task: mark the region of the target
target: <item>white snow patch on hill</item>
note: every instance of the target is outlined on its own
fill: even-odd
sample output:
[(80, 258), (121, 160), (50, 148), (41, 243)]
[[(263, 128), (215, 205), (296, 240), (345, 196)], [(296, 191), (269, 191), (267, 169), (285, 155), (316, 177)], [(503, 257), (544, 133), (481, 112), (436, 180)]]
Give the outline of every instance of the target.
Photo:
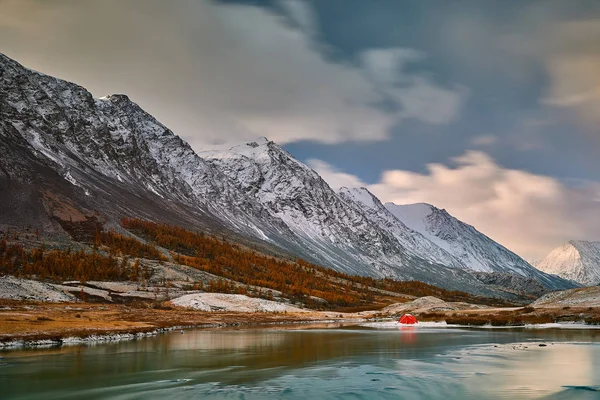
[(171, 301), (172, 305), (203, 311), (207, 311), (211, 312), (218, 311), (245, 312), (308, 312), (308, 310), (301, 309), (290, 305), (273, 301), (262, 299), (249, 297), (245, 295), (235, 294), (207, 293), (196, 293), (182, 296)]

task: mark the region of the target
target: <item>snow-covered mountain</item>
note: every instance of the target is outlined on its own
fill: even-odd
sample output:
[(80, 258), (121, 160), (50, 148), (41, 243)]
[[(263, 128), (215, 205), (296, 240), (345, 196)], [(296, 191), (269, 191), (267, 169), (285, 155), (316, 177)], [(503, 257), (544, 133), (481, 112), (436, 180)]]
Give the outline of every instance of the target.
[[(0, 54), (0, 135), (5, 156), (0, 161), (0, 173), (7, 182), (4, 197), (11, 197), (11, 192), (21, 190), (24, 185), (34, 198), (36, 194), (50, 215), (45, 224), (52, 225), (53, 221), (75, 217), (65, 210), (79, 209), (78, 216), (87, 214), (86, 210), (101, 210), (107, 218), (128, 215), (158, 218), (175, 222), (193, 221), (195, 225), (219, 225), (240, 232), (254, 231), (258, 223), (269, 226), (270, 235), (289, 234), (286, 226), (278, 220), (272, 220), (261, 206), (229, 184), (227, 177), (196, 154), (189, 145), (124, 95), (114, 95), (96, 99), (86, 90), (80, 86), (27, 69)], [(40, 204), (32, 205), (25, 201), (23, 210), (12, 209), (10, 215), (18, 211), (26, 218)]]
[(553, 279), (544, 274), (540, 275), (538, 270), (519, 256), (477, 230), (472, 226), (461, 221), (449, 214), (446, 210), (437, 208), (432, 205), (424, 203), (405, 205), (397, 205), (393, 203), (386, 203), (385, 208), (399, 220), (403, 222), (406, 226), (419, 233), (451, 255), (458, 262), (453, 266), (476, 272), (503, 274), (514, 274), (529, 278), (533, 278), (545, 285), (550, 285)]
[(552, 250), (548, 256), (537, 265), (538, 269), (544, 272), (557, 275), (563, 278), (572, 280), (587, 286), (600, 285), (600, 242), (578, 241), (570, 241)]
[[(355, 274), (420, 280), (447, 288), (489, 295), (504, 295), (474, 275), (471, 271), (507, 272), (537, 279), (549, 289), (571, 287), (570, 282), (531, 269), (527, 263), (489, 239), (449, 216), (440, 220), (434, 233), (413, 224), (413, 219), (404, 219), (365, 190), (347, 189), (337, 193), (314, 171), (296, 159), (276, 144), (265, 139), (225, 149), (195, 152), (189, 145), (124, 95), (113, 95), (95, 100), (85, 88), (28, 69), (0, 54), (0, 208), (0, 225), (29, 226), (60, 234), (65, 224), (92, 218), (115, 227), (122, 216), (134, 216), (230, 234), (260, 245), (261, 249), (301, 257), (341, 271)], [(467, 241), (460, 250), (455, 243)]]
[(525, 275), (532, 270), (532, 266), (521, 258), (478, 231), (472, 226), (462, 222), (449, 214), (446, 210), (439, 209), (429, 204), (422, 203), (406, 205), (397, 205), (393, 203), (386, 203), (385, 207), (397, 218), (413, 230), (418, 232), (458, 259), (463, 268), (481, 272), (493, 272), (514, 273)]
[(464, 269), (461, 263), (456, 257), (433, 242), (417, 231), (410, 228), (385, 207), (378, 198), (365, 188), (350, 188), (342, 187), (338, 192), (340, 196), (352, 207), (363, 212), (371, 221), (376, 222), (380, 229), (387, 231), (397, 239), (407, 250), (411, 254), (424, 258), (433, 263), (443, 265), (454, 268), (460, 268)]
[(292, 232), (300, 247), (314, 259), (343, 271), (358, 274), (368, 270), (375, 276), (393, 276), (406, 279), (438, 280), (429, 272), (419, 272), (419, 270), (432, 270), (431, 257), (409, 251), (391, 232), (380, 228), (377, 222), (370, 219), (362, 208), (348, 202), (334, 191), (316, 172), (297, 160), (275, 143), (264, 139), (223, 150), (204, 151), (199, 154), (215, 167), (227, 175), (231, 183), (253, 200), (262, 205), (273, 217), (283, 221)]

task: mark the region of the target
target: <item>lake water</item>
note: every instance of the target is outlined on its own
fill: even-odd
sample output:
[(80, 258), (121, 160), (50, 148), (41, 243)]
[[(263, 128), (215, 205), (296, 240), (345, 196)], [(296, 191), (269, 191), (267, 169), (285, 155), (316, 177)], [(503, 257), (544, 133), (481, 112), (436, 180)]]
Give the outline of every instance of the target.
[(401, 328), (391, 323), (368, 326), (340, 326), (238, 330), (176, 332), (129, 342), (39, 350), (23, 350), (0, 353), (0, 398), (7, 399), (264, 399), (520, 399), (600, 399), (600, 330), (568, 329), (478, 329), (429, 326)]

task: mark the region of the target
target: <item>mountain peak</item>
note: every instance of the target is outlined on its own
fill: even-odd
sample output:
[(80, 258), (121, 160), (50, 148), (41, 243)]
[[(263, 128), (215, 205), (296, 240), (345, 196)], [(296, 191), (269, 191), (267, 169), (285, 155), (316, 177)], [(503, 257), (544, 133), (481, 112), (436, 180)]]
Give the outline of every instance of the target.
[(536, 266), (539, 269), (544, 272), (554, 274), (567, 279), (573, 280), (584, 285), (595, 285), (600, 283), (600, 242), (596, 242), (577, 240), (571, 240), (552, 250), (549, 255)]
[(107, 100), (112, 102), (116, 102), (116, 103), (125, 101), (127, 102), (131, 102), (130, 98), (127, 95), (123, 94), (112, 94), (102, 97), (100, 97), (99, 100)]
[[(48, 76), (32, 72), (3, 56), (0, 65), (0, 151), (0, 170), (9, 172), (0, 175), (0, 182), (7, 188), (18, 178), (32, 187), (30, 200), (24, 204), (18, 215), (27, 217), (41, 213), (36, 207), (46, 190), (72, 200), (84, 209), (97, 210), (113, 223), (123, 216), (141, 215), (145, 218), (228, 230), (251, 240), (258, 239), (288, 252), (348, 273), (422, 281), (448, 288), (488, 294), (491, 290), (466, 270), (475, 268), (480, 264), (467, 265), (443, 247), (452, 250), (468, 262), (470, 254), (480, 255), (489, 249), (494, 260), (486, 259), (488, 269), (501, 272), (515, 265), (511, 272), (546, 280), (548, 287), (559, 288), (564, 284), (559, 278), (546, 276), (489, 239), (485, 240), (459, 221), (442, 215), (441, 210), (425, 204), (411, 206), (423, 209), (426, 217), (421, 223), (432, 224), (423, 235), (403, 224), (367, 188), (345, 189), (337, 193), (315, 172), (278, 145), (264, 137), (229, 148), (197, 153), (186, 143), (125, 95), (116, 94), (97, 99), (80, 86)], [(42, 214), (40, 224), (57, 224), (51, 214)], [(47, 183), (40, 179), (37, 170), (43, 170)], [(12, 207), (5, 202), (0, 213)]]
[(338, 190), (338, 194), (353, 199), (353, 201), (357, 202), (363, 206), (372, 209), (382, 207), (381, 203), (377, 197), (366, 188), (364, 187), (354, 188), (342, 187)]
[(256, 147), (263, 145), (268, 145), (275, 142), (270, 141), (267, 137), (263, 136), (262, 136), (251, 142), (246, 143), (247, 146)]

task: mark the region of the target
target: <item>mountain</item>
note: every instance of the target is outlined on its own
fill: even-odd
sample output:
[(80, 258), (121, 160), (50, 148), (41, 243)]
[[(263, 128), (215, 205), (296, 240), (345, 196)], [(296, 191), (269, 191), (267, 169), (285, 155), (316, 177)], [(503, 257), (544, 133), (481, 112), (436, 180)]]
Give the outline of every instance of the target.
[[(545, 286), (551, 286), (556, 279), (545, 274), (540, 274), (538, 270), (519, 256), (467, 224), (450, 215), (446, 210), (437, 208), (429, 204), (422, 203), (407, 205), (397, 205), (393, 203), (386, 203), (385, 208), (393, 215), (407, 226), (425, 237), (453, 256), (458, 263), (453, 266), (480, 273), (491, 273), (503, 275), (516, 275), (537, 280)], [(485, 275), (476, 274), (481, 277)]]
[[(259, 250), (292, 257), (300, 257), (348, 273), (409, 280), (419, 280), (446, 288), (491, 296), (506, 296), (506, 291), (482, 281), (472, 271), (508, 272), (531, 278), (529, 265), (490, 240), (482, 244), (481, 234), (459, 237), (470, 232), (455, 219), (447, 234), (455, 234), (454, 242), (474, 241), (461, 252), (443, 244), (438, 236), (416, 229), (366, 191), (350, 189), (337, 193), (315, 172), (273, 142), (263, 139), (230, 148), (209, 150), (196, 153), (189, 145), (124, 95), (113, 95), (97, 99), (80, 86), (30, 70), (0, 54), (0, 185), (0, 227), (34, 227), (53, 237), (75, 237), (88, 226), (102, 225), (119, 229), (118, 222), (122, 216), (138, 217), (226, 235), (234, 240), (258, 246)], [(573, 287), (568, 281), (536, 271), (536, 276), (547, 289)], [(485, 260), (484, 254), (489, 248), (494, 253)], [(471, 267), (470, 260), (478, 260), (477, 268)]]
[[(263, 206), (273, 217), (283, 221), (293, 234), (289, 241), (295, 241), (297, 246), (287, 248), (292, 252), (306, 256), (320, 263), (344, 272), (409, 280), (419, 280), (453, 289), (464, 288), (481, 293), (488, 291), (482, 283), (462, 271), (449, 267), (438, 262), (426, 252), (419, 253), (411, 250), (391, 232), (380, 228), (378, 222), (371, 219), (364, 209), (343, 196), (336, 193), (316, 172), (297, 160), (275, 143), (264, 139), (226, 149), (204, 151), (199, 154), (214, 167), (227, 175), (231, 183), (250, 198)], [(439, 251), (435, 246), (431, 246), (432, 253)]]
[(376, 222), (379, 228), (391, 234), (406, 248), (408, 253), (424, 258), (430, 262), (435, 264), (439, 264), (454, 268), (459, 268), (464, 269), (459, 260), (438, 245), (433, 242), (417, 231), (410, 228), (400, 219), (384, 206), (378, 198), (365, 188), (350, 188), (342, 187), (338, 192), (339, 196), (341, 197), (352, 207), (363, 212), (370, 220)]
[(563, 278), (572, 280), (586, 286), (600, 285), (600, 242), (578, 241), (570, 241), (552, 250), (548, 256), (537, 265), (538, 269), (544, 272), (557, 275)]
[(251, 201), (229, 184), (227, 177), (196, 154), (189, 145), (124, 95), (114, 95), (96, 99), (86, 90), (80, 86), (27, 69), (7, 57), (0, 55), (0, 128), (1, 144), (0, 173), (1, 201), (11, 207), (2, 207), (0, 218), (1, 223), (38, 227), (46, 231), (60, 233), (66, 222), (97, 218), (102, 222), (113, 223), (125, 215), (135, 216), (219, 231), (246, 233), (253, 230), (256, 223), (268, 226), (268, 233), (276, 235), (280, 232), (288, 233), (285, 225), (269, 216), (260, 205)]

